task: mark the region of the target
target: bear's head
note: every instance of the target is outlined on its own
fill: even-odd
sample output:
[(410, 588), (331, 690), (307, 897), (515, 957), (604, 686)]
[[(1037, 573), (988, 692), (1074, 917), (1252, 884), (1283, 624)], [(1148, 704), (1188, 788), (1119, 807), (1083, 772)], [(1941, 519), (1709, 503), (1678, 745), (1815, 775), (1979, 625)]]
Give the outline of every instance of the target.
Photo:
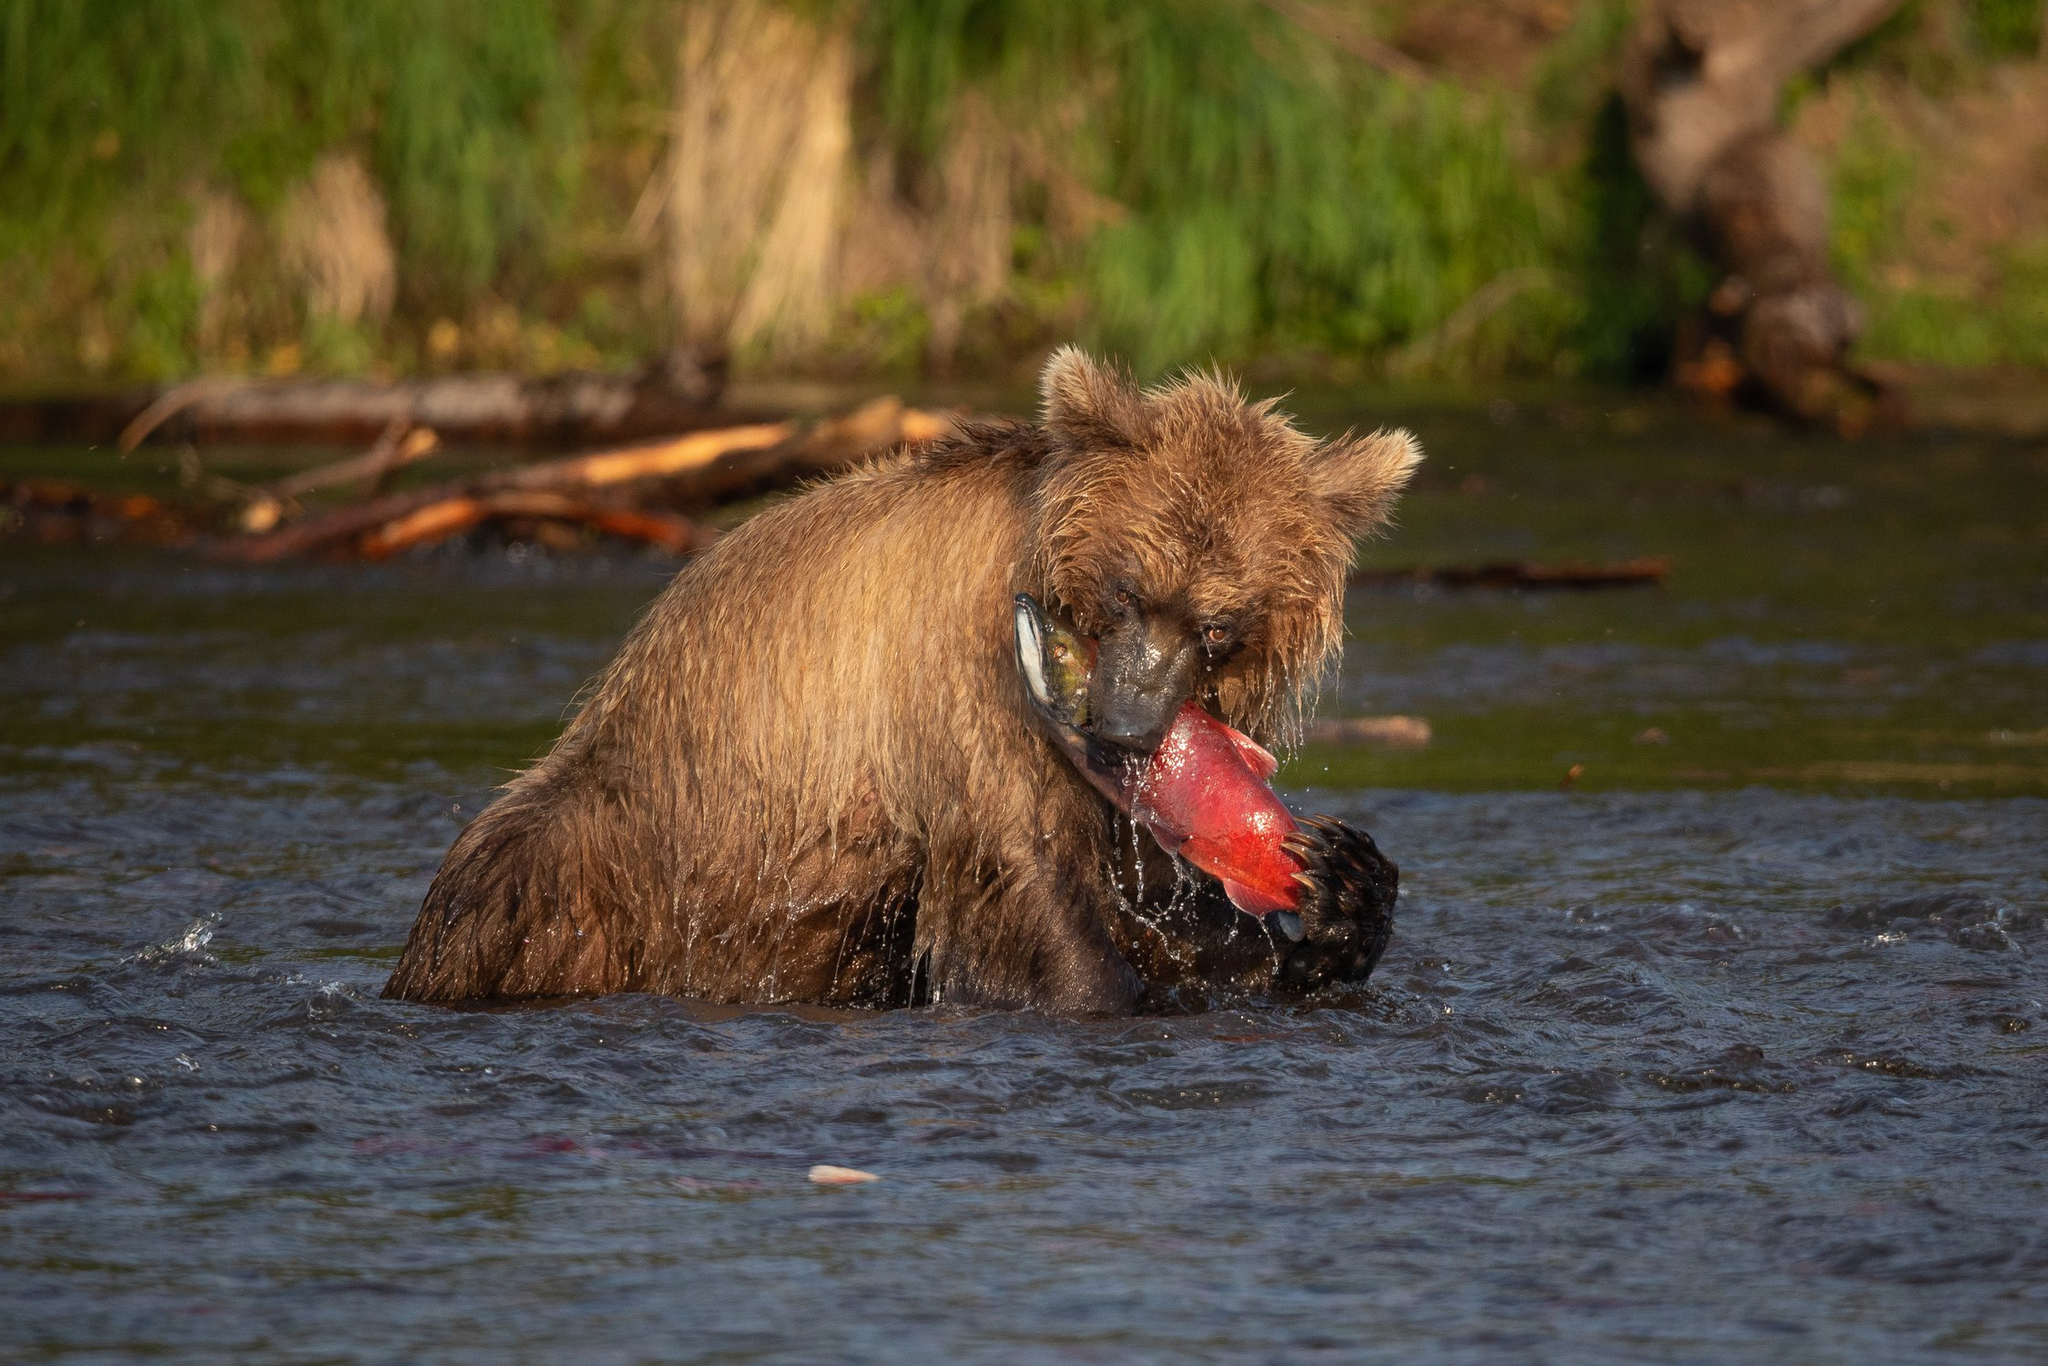
[(1067, 346), (1050, 358), (1042, 377), (1043, 424), (1053, 443), (1038, 489), (1035, 575), (1055, 606), (1101, 644), (1090, 697), (1097, 738), (1142, 753), (1155, 748), (1182, 702), (1193, 696), (1230, 723), (1264, 739), (1284, 739), (1341, 645), (1343, 593), (1356, 539), (1382, 526), (1422, 454), (1405, 430), (1318, 442), (1298, 431), (1271, 401), (1249, 402), (1220, 375), (1191, 374), (1163, 387), (1140, 391), (1125, 374)]

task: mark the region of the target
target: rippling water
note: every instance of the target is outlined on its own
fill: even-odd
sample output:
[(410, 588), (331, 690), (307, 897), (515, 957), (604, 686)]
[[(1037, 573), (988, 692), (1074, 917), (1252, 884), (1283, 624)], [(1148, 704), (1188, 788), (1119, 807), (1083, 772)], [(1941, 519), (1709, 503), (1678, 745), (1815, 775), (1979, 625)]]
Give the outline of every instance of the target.
[[(1256, 1004), (1197, 1017), (1083, 1024), (1015, 1014), (746, 1012), (630, 996), (541, 1010), (457, 1013), (375, 999), (440, 853), (503, 772), (531, 755), (666, 571), (652, 564), (443, 557), (392, 567), (230, 571), (150, 557), (6, 551), (0, 582), (0, 1355), (57, 1358), (583, 1360), (2041, 1360), (2048, 1340), (2048, 499), (2039, 449), (1809, 444), (1738, 432), (1582, 439), (1568, 422), (1424, 423), (1438, 464), (1380, 559), (1673, 553), (1669, 590), (1606, 596), (1356, 594), (1350, 663), (1328, 708), (1425, 713), (1439, 740), (1409, 754), (1306, 752), (1287, 770), (1295, 802), (1366, 823), (1405, 870), (1397, 941), (1369, 989), (1303, 1006)], [(876, 1184), (827, 1190), (805, 1179), (815, 1162), (872, 1170)]]

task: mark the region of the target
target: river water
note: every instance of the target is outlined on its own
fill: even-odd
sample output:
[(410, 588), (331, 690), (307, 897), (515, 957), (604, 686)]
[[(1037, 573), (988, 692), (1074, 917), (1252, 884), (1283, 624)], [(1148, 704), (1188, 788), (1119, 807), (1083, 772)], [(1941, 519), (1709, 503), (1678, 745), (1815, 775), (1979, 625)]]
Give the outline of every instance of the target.
[[(533, 755), (669, 569), (652, 561), (447, 553), (385, 567), (222, 568), (171, 555), (0, 548), (0, 1357), (25, 1360), (554, 1361), (2041, 1361), (2048, 1339), (2048, 449), (1937, 438), (1845, 444), (1586, 402), (1413, 414), (1433, 459), (1396, 535), (1367, 551), (1370, 564), (1669, 554), (1665, 588), (1592, 594), (1355, 590), (1347, 666), (1324, 711), (1426, 715), (1437, 738), (1417, 751), (1305, 750), (1282, 772), (1291, 802), (1366, 824), (1404, 871), (1397, 939), (1369, 988), (1307, 1004), (1252, 1003), (1202, 1016), (1082, 1024), (1021, 1014), (740, 1011), (641, 996), (467, 1014), (376, 999), (440, 853), (505, 772)], [(826, 1189), (806, 1180), (816, 1162), (871, 1170), (874, 1184)], [(15, 451), (21, 468), (102, 457)]]

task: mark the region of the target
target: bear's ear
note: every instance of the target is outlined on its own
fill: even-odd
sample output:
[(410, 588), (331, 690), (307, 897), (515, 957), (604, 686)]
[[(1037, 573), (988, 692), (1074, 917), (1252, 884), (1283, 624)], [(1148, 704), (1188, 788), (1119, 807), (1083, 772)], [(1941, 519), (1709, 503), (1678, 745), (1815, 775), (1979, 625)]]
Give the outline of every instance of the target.
[(1421, 446), (1408, 430), (1382, 430), (1363, 437), (1347, 434), (1320, 447), (1308, 457), (1311, 486), (1348, 536), (1358, 539), (1387, 523), (1396, 497), (1422, 459)]
[(1041, 373), (1042, 420), (1045, 427), (1074, 447), (1086, 449), (1120, 448), (1141, 445), (1146, 425), (1145, 400), (1130, 379), (1116, 368), (1096, 362), (1078, 347), (1066, 344), (1053, 353)]

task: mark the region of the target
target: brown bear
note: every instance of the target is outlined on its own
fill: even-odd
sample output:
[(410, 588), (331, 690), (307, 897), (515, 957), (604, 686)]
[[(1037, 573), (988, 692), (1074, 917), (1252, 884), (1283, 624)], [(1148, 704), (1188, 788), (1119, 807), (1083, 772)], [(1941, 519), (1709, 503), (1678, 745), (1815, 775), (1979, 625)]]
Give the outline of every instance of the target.
[(943, 1001), (1085, 1014), (1206, 1001), (1213, 993), (1302, 988), (1368, 974), (1387, 941), (1397, 876), (1365, 835), (1322, 821), (1297, 940), (1235, 910), (1207, 877), (1180, 870), (1097, 794), (1035, 726), (1014, 653), (1012, 598), (1027, 592), (1101, 642), (1089, 705), (1100, 743), (1147, 753), (1188, 697), (1264, 743), (1289, 740), (1341, 645), (1343, 589), (1356, 538), (1382, 525), (1421, 453), (1406, 431), (1316, 442), (1215, 375), (1141, 391), (1120, 372), (1066, 347), (1043, 370), (1041, 423), (974, 425), (949, 442), (888, 457), (761, 513), (685, 566), (638, 624), (548, 756), (516, 779), (456, 840), (430, 890), (385, 995), (446, 1003), (646, 990), (723, 1001), (899, 1006)]

